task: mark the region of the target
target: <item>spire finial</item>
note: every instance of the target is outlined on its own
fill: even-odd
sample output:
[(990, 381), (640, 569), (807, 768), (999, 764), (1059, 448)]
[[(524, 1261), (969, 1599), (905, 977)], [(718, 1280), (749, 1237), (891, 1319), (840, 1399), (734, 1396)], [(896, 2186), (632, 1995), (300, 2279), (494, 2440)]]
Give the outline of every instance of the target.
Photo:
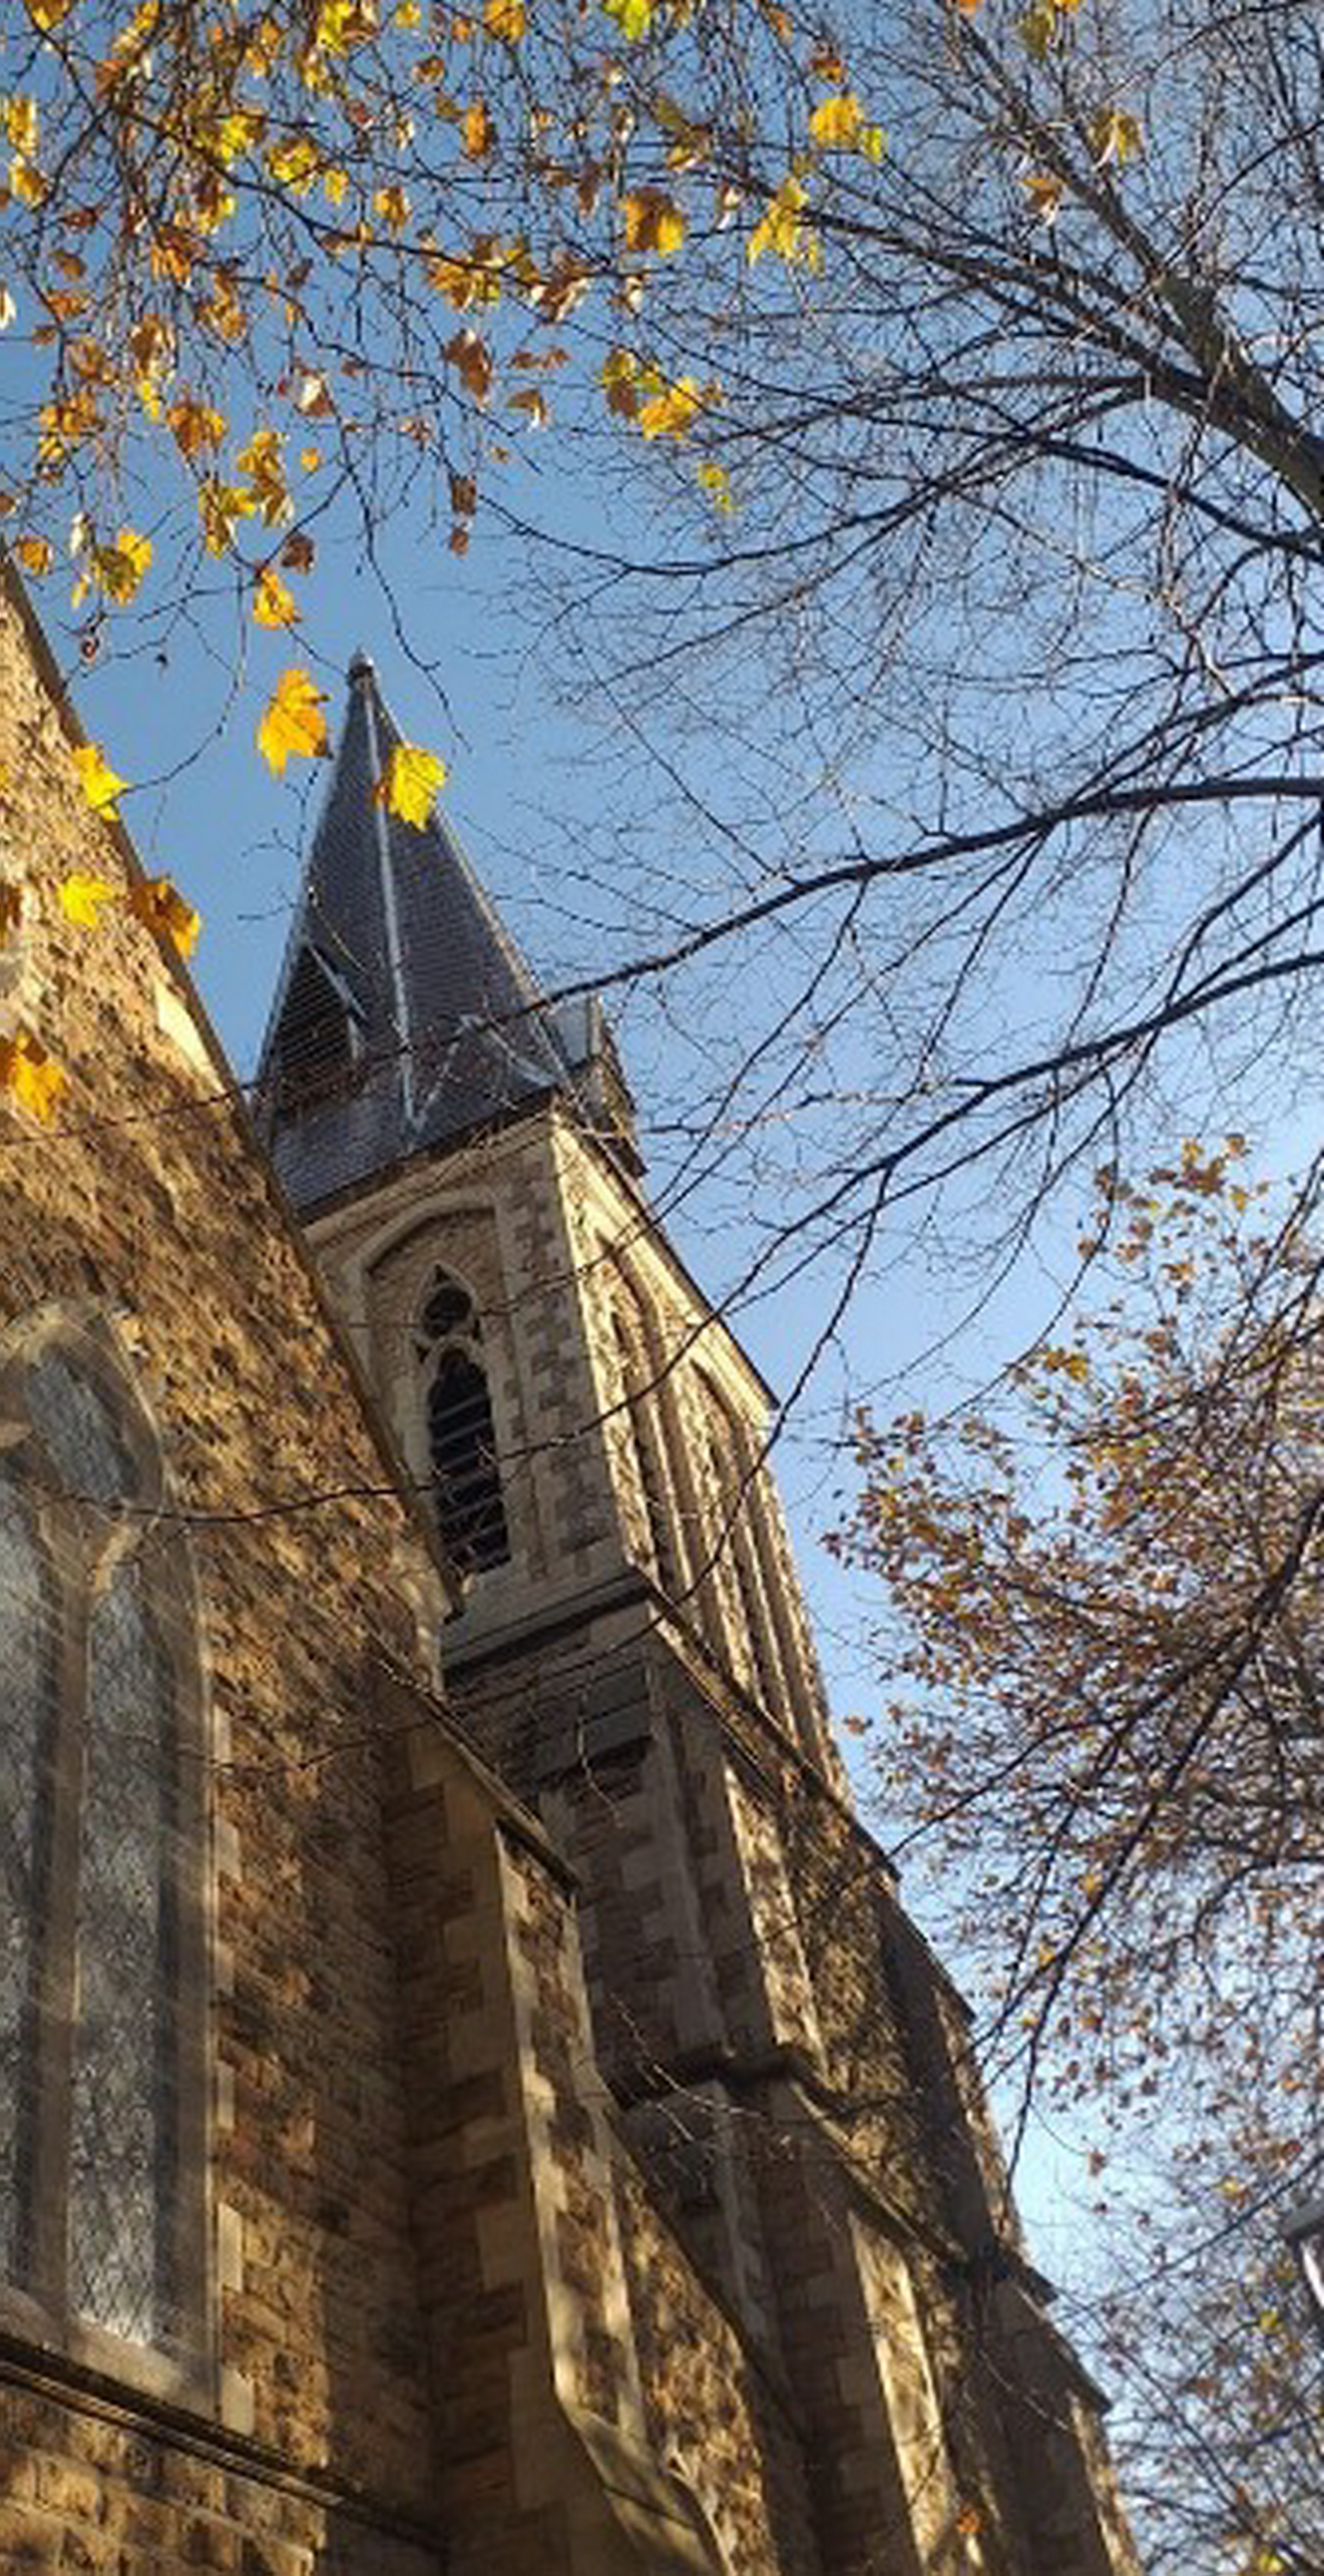
[(356, 646), (348, 667), (348, 678), (351, 685), (358, 683), (369, 683), (375, 680), (375, 667), (371, 658), (361, 646)]

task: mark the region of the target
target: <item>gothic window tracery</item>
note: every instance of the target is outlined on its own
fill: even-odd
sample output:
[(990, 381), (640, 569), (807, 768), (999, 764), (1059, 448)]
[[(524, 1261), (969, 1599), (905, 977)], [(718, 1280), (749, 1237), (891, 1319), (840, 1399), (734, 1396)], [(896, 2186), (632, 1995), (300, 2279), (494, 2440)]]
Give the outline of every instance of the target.
[(198, 2343), (202, 2253), (201, 1958), (202, 1816), (196, 1733), (196, 1650), (190, 1574), (182, 1538), (163, 1518), (161, 1462), (147, 1424), (100, 1334), (40, 1329), (0, 1369), (0, 2277), (65, 2328), (94, 2326), (132, 2344), (171, 2354)]
[(461, 1572), (478, 1573), (508, 1561), (511, 1554), (480, 1321), (469, 1293), (450, 1275), (438, 1269), (421, 1313), (414, 1347), (422, 1376), (427, 1453), (438, 1525), (446, 1550)]

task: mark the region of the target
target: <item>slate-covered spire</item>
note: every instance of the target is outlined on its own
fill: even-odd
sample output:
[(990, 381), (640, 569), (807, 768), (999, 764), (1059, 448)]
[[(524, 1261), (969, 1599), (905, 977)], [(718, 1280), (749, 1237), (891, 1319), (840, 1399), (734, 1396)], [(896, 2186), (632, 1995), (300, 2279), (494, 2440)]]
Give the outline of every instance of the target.
[(306, 1210), (412, 1156), (512, 1113), (555, 1090), (582, 1104), (593, 1086), (591, 1029), (560, 1026), (437, 809), (421, 829), (389, 813), (375, 792), (400, 734), (382, 700), (372, 663), (360, 652), (349, 667), (349, 702), (262, 1051), (258, 1080), (262, 1117), (279, 1172), (296, 1206)]

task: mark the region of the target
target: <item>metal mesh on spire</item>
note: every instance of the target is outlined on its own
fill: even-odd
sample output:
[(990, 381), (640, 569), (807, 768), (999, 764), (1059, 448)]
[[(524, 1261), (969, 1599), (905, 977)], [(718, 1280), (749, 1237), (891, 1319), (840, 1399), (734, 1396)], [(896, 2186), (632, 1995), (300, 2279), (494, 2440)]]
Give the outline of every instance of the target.
[[(259, 1070), (261, 1113), (281, 1176), (297, 1207), (308, 1208), (418, 1152), (506, 1116), (543, 1095), (574, 1087), (570, 1065), (535, 977), (489, 903), (450, 829), (435, 811), (420, 829), (387, 812), (374, 794), (392, 749), (402, 739), (378, 692), (371, 663), (356, 655), (346, 718), (306, 873)], [(302, 1081), (300, 1055), (315, 1044), (318, 1063)], [(310, 1013), (307, 996), (315, 986), (318, 1011)]]

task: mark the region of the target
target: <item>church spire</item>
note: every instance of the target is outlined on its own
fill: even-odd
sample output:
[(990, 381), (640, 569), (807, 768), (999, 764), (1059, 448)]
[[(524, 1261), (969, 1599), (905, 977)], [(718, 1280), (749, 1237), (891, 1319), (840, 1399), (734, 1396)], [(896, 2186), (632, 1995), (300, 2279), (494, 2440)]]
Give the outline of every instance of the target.
[(360, 649), (349, 665), (349, 700), (261, 1055), (258, 1080), (261, 1114), (279, 1172), (297, 1208), (307, 1210), (411, 1157), (509, 1115), (556, 1091), (580, 1101), (593, 1048), (584, 1031), (562, 1025), (484, 893), (452, 832), (436, 810), (420, 828), (387, 811), (378, 790), (400, 733), (380, 693), (373, 663)]

